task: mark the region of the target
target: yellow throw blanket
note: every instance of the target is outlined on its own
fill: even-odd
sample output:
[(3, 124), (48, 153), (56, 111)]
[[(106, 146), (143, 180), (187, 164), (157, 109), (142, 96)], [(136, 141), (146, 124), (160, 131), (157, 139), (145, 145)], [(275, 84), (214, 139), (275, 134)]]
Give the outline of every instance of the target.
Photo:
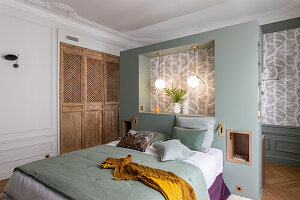
[(192, 187), (184, 180), (171, 172), (153, 168), (145, 166), (132, 162), (131, 161), (133, 156), (129, 155), (124, 158), (116, 159), (118, 158), (113, 158), (109, 157), (101, 162), (101, 168), (110, 168), (114, 169), (114, 175), (113, 179), (118, 180), (138, 180), (150, 187), (162, 193), (166, 200), (196, 200), (196, 196), (194, 191)]

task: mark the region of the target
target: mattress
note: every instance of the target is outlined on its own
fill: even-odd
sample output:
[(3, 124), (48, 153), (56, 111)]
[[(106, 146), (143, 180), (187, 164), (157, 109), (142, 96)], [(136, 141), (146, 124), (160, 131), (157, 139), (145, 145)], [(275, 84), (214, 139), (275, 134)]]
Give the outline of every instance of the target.
[[(217, 176), (223, 172), (223, 155), (222, 150), (215, 148), (210, 148), (210, 150), (206, 153), (201, 152), (197, 151), (193, 151), (196, 153), (194, 155), (183, 161), (194, 165), (200, 168), (203, 174), (208, 188), (210, 188), (213, 184), (216, 179)], [(146, 149), (145, 153), (148, 154), (155, 156), (159, 156), (159, 154), (156, 149), (151, 146), (150, 146)], [(107, 144), (108, 145), (115, 146), (117, 145), (119, 141), (114, 141)], [(134, 151), (136, 150), (131, 150)]]
[[(64, 200), (65, 198), (29, 176), (21, 172), (16, 171), (12, 176), (4, 191), (3, 196), (9, 199), (46, 199), (51, 199)], [(195, 155), (183, 161), (194, 165), (200, 168), (203, 174), (208, 189), (212, 186), (217, 177), (223, 170), (223, 155), (221, 150), (214, 148), (212, 148), (206, 153), (196, 151)], [(145, 153), (155, 156), (159, 156), (158, 152), (151, 146), (147, 148)], [(119, 141), (115, 141), (108, 144), (108, 145), (115, 146)], [(4, 194), (11, 194), (14, 196), (7, 196)], [(130, 151), (135, 151), (134, 149)]]

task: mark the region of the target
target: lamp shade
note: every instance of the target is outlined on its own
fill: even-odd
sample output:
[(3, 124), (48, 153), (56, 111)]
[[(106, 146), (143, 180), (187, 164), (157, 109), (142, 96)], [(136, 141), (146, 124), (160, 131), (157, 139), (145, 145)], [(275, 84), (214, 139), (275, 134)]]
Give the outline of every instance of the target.
[(155, 82), (155, 86), (157, 89), (161, 89), (165, 88), (165, 81), (162, 79), (157, 79)]
[(199, 78), (195, 76), (190, 76), (187, 81), (187, 82), (189, 86), (189, 87), (194, 88), (198, 86), (199, 84)]

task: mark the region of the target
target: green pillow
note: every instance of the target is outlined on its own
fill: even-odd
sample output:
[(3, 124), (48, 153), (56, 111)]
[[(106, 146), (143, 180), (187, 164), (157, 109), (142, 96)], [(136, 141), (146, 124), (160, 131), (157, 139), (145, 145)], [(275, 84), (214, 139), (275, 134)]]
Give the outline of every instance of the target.
[(198, 129), (189, 129), (177, 127), (174, 127), (173, 134), (173, 139), (179, 139), (181, 142), (183, 144), (189, 148), (193, 150), (200, 151), (202, 151), (202, 147), (207, 131), (207, 129), (202, 130)]
[(165, 134), (158, 132), (154, 132), (158, 134), (157, 135), (154, 139), (152, 143), (153, 143), (166, 140), (168, 139), (172, 139), (170, 138), (172, 137)]
[(191, 150), (180, 142), (179, 140), (173, 139), (172, 140), (162, 141), (154, 143), (153, 146), (159, 153), (161, 157), (161, 161), (176, 160), (182, 160), (186, 159), (195, 154), (195, 152)]

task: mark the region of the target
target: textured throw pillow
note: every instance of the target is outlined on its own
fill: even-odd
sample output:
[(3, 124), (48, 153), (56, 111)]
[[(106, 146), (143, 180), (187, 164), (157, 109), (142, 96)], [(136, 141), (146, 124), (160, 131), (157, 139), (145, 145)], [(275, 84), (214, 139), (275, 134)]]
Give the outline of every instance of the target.
[(173, 139), (179, 139), (181, 142), (183, 144), (189, 148), (193, 150), (199, 151), (203, 151), (202, 150), (203, 143), (207, 132), (207, 129), (202, 130), (196, 129), (189, 129), (177, 127), (174, 127), (173, 132)]
[(182, 144), (179, 140), (173, 139), (172, 140), (162, 141), (154, 143), (153, 146), (159, 153), (161, 158), (161, 161), (176, 160), (182, 160), (186, 159), (191, 156), (195, 154), (195, 152), (191, 151), (189, 148)]
[(171, 139), (171, 137), (165, 134), (159, 132), (151, 131), (137, 131), (131, 130), (128, 132), (128, 136), (129, 134), (133, 135), (132, 134), (140, 133), (138, 134), (145, 133), (153, 133), (151, 134), (155, 133), (157, 134), (152, 142), (152, 143), (165, 140), (167, 139)]
[(202, 151), (207, 153), (210, 148), (214, 138), (214, 132), (215, 134), (214, 127), (216, 121), (214, 117), (197, 117), (177, 116), (176, 121), (176, 126), (184, 128), (195, 129), (199, 129), (204, 130), (202, 129), (207, 129), (207, 131), (202, 147)]
[(158, 133), (150, 132), (139, 132), (131, 130), (127, 133), (129, 134), (121, 140), (117, 145), (117, 147), (129, 148), (132, 149), (144, 152), (146, 149), (151, 143), (157, 134)]

